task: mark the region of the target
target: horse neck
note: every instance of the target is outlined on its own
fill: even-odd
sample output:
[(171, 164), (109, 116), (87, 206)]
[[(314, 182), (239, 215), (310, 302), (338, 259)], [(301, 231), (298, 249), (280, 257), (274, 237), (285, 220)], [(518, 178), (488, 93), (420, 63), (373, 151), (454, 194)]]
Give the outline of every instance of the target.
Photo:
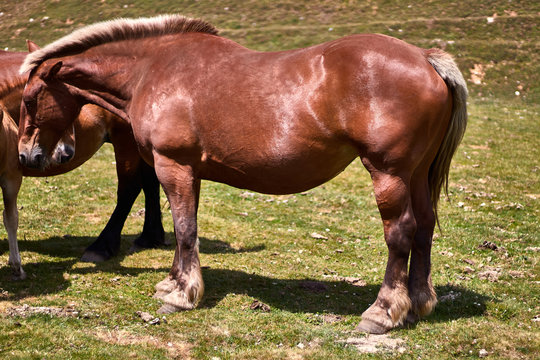
[(5, 109), (10, 115), (17, 125), (19, 123), (20, 111), (20, 107), (22, 99), (22, 95), (24, 84), (13, 87), (6, 91), (0, 94), (0, 102), (4, 105)]
[[(83, 102), (94, 104), (103, 108), (123, 119), (129, 122), (129, 118), (127, 111), (132, 95), (132, 90), (136, 83), (137, 71), (133, 71), (135, 65), (132, 57), (107, 56), (107, 51), (105, 50), (101, 53), (93, 52), (88, 55), (77, 55), (70, 57), (65, 60), (68, 69), (68, 73), (62, 76), (62, 81), (72, 89), (73, 93), (84, 100)], [(100, 66), (94, 66), (97, 62), (98, 57)]]
[(20, 106), (22, 98), (22, 92), (28, 76), (19, 74), (19, 69), (26, 53), (0, 52), (0, 58), (1, 63), (0, 72), (0, 101), (4, 106), (16, 123), (18, 123), (19, 118)]
[(0, 167), (4, 165), (6, 160), (5, 157), (16, 153), (17, 149), (16, 144), (18, 137), (18, 129), (17, 125), (14, 121), (5, 107), (0, 103), (0, 119), (1, 123), (0, 130), (0, 151), (1, 161)]

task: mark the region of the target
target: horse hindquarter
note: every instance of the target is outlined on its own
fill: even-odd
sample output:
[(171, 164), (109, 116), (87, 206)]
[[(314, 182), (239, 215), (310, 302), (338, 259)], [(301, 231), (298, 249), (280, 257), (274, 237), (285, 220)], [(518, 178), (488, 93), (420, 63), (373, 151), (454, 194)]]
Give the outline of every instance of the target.
[[(343, 102), (348, 113), (346, 125), (347, 133), (358, 148), (362, 161), (372, 177), (376, 200), (383, 221), (385, 238), (389, 251), (386, 273), (376, 302), (363, 315), (358, 329), (373, 333), (384, 332), (404, 322), (407, 317), (413, 319), (430, 312), (437, 300), (431, 283), (429, 254), (435, 219), (430, 191), (429, 176), (431, 166), (436, 157), (448, 127), (452, 112), (452, 95), (447, 85), (426, 59), (423, 50), (391, 38), (380, 36), (370, 37), (370, 45), (355, 45), (334, 49), (334, 55), (356, 59), (356, 64), (347, 63), (349, 77), (342, 76), (348, 85), (349, 92), (354, 94), (355, 102)], [(344, 61), (336, 62), (336, 72), (344, 70)], [(411, 280), (407, 271), (408, 261), (411, 253)]]

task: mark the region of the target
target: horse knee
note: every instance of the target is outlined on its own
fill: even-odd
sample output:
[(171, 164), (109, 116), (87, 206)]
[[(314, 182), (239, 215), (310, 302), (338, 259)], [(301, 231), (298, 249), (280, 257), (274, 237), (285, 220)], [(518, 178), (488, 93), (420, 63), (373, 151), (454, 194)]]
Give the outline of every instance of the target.
[(417, 224), (415, 219), (411, 212), (405, 212), (394, 224), (390, 225), (385, 233), (385, 238), (388, 248), (391, 252), (400, 253), (408, 256), (412, 246), (412, 239), (413, 239), (417, 229)]

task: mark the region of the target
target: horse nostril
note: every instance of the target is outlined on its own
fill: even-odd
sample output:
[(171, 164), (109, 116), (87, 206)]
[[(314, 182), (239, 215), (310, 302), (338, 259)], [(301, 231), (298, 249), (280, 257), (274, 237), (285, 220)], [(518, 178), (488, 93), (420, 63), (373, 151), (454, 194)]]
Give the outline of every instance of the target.
[(24, 166), (26, 165), (27, 161), (26, 155), (22, 153), (20, 154), (19, 155), (19, 162)]
[(41, 153), (38, 153), (34, 155), (33, 163), (38, 165), (38, 167), (40, 163), (41, 165), (42, 155)]
[(71, 152), (67, 151), (61, 155), (60, 161), (62, 164), (65, 163), (69, 162), (72, 158), (74, 154)]

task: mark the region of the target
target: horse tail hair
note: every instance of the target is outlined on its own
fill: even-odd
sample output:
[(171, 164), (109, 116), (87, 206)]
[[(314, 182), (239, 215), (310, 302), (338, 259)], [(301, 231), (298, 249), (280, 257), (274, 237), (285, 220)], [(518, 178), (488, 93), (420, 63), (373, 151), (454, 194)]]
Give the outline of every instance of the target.
[(428, 179), (432, 204), (437, 224), (440, 230), (437, 207), (441, 191), (444, 187), (445, 194), (448, 198), (448, 180), (451, 161), (454, 154), (464, 135), (467, 124), (467, 100), (468, 92), (466, 82), (462, 74), (451, 55), (439, 49), (429, 49), (424, 51), (427, 60), (433, 67), (445, 82), (451, 93), (453, 101), (452, 112), (451, 118), (445, 135), (434, 160), (431, 165), (429, 171)]

